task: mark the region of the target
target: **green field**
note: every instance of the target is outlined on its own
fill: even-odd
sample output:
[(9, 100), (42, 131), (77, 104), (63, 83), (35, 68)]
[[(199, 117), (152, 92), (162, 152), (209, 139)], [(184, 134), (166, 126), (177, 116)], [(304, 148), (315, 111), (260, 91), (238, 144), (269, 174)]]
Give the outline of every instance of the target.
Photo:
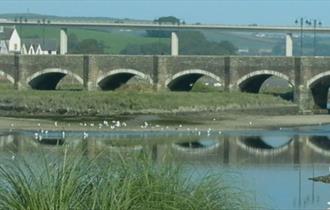
[[(109, 30), (94, 29), (80, 28), (70, 28), (67, 34), (75, 34), (80, 42), (85, 39), (95, 39), (99, 41), (104, 43), (105, 47), (105, 53), (114, 54), (119, 54), (127, 45), (132, 44), (161, 43), (165, 44), (170, 45), (170, 38), (155, 38), (147, 37), (142, 35), (141, 31), (131, 31)], [(277, 43), (281, 41), (280, 39), (260, 38), (254, 36), (250, 34), (228, 32), (214, 31), (202, 31), (208, 40), (218, 42), (225, 41), (229, 41), (233, 43), (237, 48), (244, 49), (272, 49)], [(24, 27), (18, 27), (18, 29), (21, 33), (23, 38), (34, 38), (36, 37), (43, 38), (43, 33), (46, 38), (59, 40), (60, 28), (50, 27)]]
[[(208, 31), (203, 31), (204, 35), (206, 36), (208, 40), (218, 42), (225, 41), (229, 41), (233, 43), (237, 48), (244, 49), (272, 49), (277, 43), (281, 41), (279, 38), (266, 38), (256, 37), (254, 34), (250, 33), (225, 32), (218, 30), (210, 30)], [(282, 41), (284, 42), (284, 38)]]
[[(170, 45), (170, 38), (153, 38), (141, 36), (137, 35), (133, 30), (133, 32), (127, 31), (118, 31), (120, 30), (112, 31), (105, 31), (92, 29), (76, 28), (72, 28), (68, 30), (68, 34), (75, 34), (79, 41), (86, 39), (95, 39), (99, 41), (104, 43), (105, 47), (105, 53), (114, 54), (119, 54), (121, 50), (123, 50), (127, 45), (132, 44), (160, 43), (162, 43)], [(44, 36), (49, 39), (55, 39), (59, 41), (60, 35), (60, 28), (50, 27), (17, 27), (21, 34), (23, 39), (28, 38), (37, 38), (35, 37), (42, 38)]]

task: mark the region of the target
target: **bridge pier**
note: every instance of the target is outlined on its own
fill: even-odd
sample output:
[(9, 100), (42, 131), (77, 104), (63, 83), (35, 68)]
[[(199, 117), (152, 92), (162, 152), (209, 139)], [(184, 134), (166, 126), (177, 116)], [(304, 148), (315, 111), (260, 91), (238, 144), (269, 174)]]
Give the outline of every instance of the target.
[(292, 33), (288, 33), (287, 35), (286, 33), (286, 46), (285, 51), (286, 49), (286, 54), (284, 55), (289, 56), (293, 56), (293, 40)]
[(60, 54), (63, 55), (67, 54), (68, 50), (68, 42), (67, 29), (65, 28), (61, 28), (60, 33)]
[(4, 55), (0, 57), (0, 75), (12, 83), (17, 90), (32, 88), (42, 90), (49, 90), (54, 89), (61, 79), (67, 76), (72, 78), (75, 83), (88, 90), (114, 90), (134, 77), (138, 80), (134, 82), (142, 82), (153, 87), (155, 91), (169, 90), (172, 86), (178, 87), (170, 90), (186, 91), (202, 76), (208, 77), (224, 86), (225, 91), (242, 91), (258, 93), (259, 87), (267, 78), (274, 76), (289, 82), (293, 87), (294, 102), (298, 105), (301, 113), (305, 113), (326, 111), (327, 94), (330, 83), (330, 57), (274, 57), (204, 56), (133, 56), (111, 55), (59, 55), (55, 56)]
[(179, 40), (178, 36), (176, 32), (172, 32), (171, 35), (171, 55), (174, 56), (178, 56), (179, 54)]

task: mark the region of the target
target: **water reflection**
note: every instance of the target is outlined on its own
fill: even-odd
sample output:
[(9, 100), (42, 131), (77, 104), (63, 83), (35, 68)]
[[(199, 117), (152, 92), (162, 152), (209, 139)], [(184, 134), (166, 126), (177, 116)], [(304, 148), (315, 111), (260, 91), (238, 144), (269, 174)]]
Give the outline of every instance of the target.
[(200, 157), (205, 156), (209, 162), (218, 162), (237, 165), (241, 163), (248, 164), (275, 164), (279, 163), (284, 164), (295, 164), (330, 163), (330, 139), (326, 136), (286, 136), (276, 137), (250, 136), (240, 136), (236, 137), (230, 136), (215, 136), (211, 138), (192, 136), (164, 137), (165, 136), (151, 137), (146, 136), (138, 137), (129, 137), (123, 138), (119, 136), (109, 138), (87, 137), (89, 138), (75, 137), (60, 138), (52, 137), (44, 138), (41, 140), (36, 140), (30, 136), (23, 135), (18, 133), (13, 133), (0, 136), (0, 151), (22, 152), (45, 148), (57, 150), (60, 145), (69, 145), (73, 147), (79, 148), (83, 151), (109, 151), (126, 152), (141, 151), (146, 148), (151, 146), (156, 147), (160, 157), (169, 151), (172, 156), (181, 156), (182, 158), (175, 160), (182, 161), (189, 161), (190, 154)]
[(183, 134), (176, 136), (171, 133), (164, 135), (155, 135), (155, 133), (137, 135), (132, 133), (116, 134), (107, 137), (105, 136), (100, 137), (91, 135), (85, 139), (80, 133), (69, 135), (62, 139), (61, 133), (50, 134), (40, 140), (24, 133), (11, 133), (0, 135), (0, 145), (1, 157), (9, 152), (28, 156), (36, 151), (43, 151), (47, 153), (58, 153), (63, 146), (68, 145), (82, 151), (88, 157), (94, 157), (102, 153), (110, 156), (113, 152), (128, 153), (137, 153), (146, 152), (150, 153), (155, 161), (160, 163), (164, 160), (164, 156), (171, 156), (170, 160), (187, 166), (190, 171), (204, 173), (205, 171), (217, 173), (224, 171), (234, 171), (240, 175), (247, 188), (256, 191), (255, 200), (259, 203), (265, 203), (272, 209), (325, 209), (330, 193), (330, 187), (324, 184), (311, 182), (307, 178), (328, 174), (328, 165), (330, 161), (330, 141), (328, 136), (270, 135), (260, 135), (234, 136), (218, 135), (204, 136)]
[(205, 139), (201, 139), (197, 141), (191, 141), (174, 143), (173, 142), (172, 147), (176, 150), (188, 153), (199, 154), (204, 153), (211, 152), (217, 149), (223, 141), (219, 140)]

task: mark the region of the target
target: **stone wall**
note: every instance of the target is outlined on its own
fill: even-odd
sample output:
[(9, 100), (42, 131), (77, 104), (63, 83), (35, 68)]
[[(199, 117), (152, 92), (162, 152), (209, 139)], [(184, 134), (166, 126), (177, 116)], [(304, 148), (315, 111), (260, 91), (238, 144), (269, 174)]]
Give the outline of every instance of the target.
[[(71, 74), (81, 82), (86, 89), (91, 90), (99, 89), (99, 84), (100, 80), (105, 79), (111, 76), (121, 74), (125, 75), (129, 74), (133, 75), (137, 75), (145, 79), (153, 85), (156, 90), (167, 90), (167, 84), (174, 79), (185, 75), (194, 74), (205, 75), (221, 82), (225, 86), (225, 90), (232, 91), (240, 90), (240, 84), (246, 80), (250, 80), (249, 84), (253, 84), (253, 78), (262, 75), (274, 75), (287, 80), (294, 86), (294, 100), (300, 107), (302, 111), (310, 110), (315, 108), (319, 105), (315, 98), (317, 98), (318, 88), (323, 88), (319, 91), (323, 98), (325, 93), (330, 85), (330, 57), (268, 57), (212, 56), (134, 56), (112, 55), (56, 55), (52, 56), (46, 55), (0, 55), (0, 74), (7, 77), (10, 81), (14, 83), (17, 89), (24, 89), (29, 87), (29, 80), (44, 74), (49, 73)], [(263, 79), (267, 77), (258, 77)]]

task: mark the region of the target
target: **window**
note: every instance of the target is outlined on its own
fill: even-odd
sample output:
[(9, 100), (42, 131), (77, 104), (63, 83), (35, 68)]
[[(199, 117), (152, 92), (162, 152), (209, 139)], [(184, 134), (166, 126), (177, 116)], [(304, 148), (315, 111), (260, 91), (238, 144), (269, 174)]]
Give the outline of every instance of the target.
[(16, 49), (18, 48), (16, 42), (14, 45), (14, 50), (18, 50)]

